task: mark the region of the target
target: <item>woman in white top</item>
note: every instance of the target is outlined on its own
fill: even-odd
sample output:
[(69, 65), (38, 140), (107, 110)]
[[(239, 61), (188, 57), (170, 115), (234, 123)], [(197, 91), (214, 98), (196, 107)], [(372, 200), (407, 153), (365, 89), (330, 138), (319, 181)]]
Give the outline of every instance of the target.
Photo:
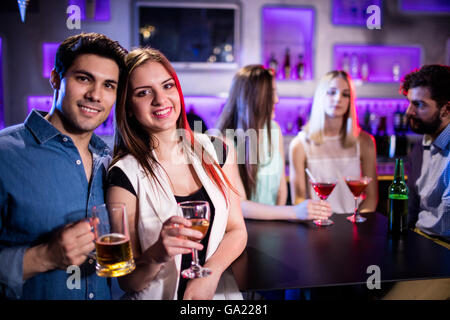
[[(222, 167), (218, 164), (214, 146), (209, 138), (201, 134), (194, 134), (188, 126), (182, 92), (176, 73), (166, 57), (156, 50), (147, 48), (132, 50), (126, 57), (126, 77), (123, 92), (119, 94), (116, 110), (116, 138), (113, 159), (109, 173), (108, 201), (126, 203), (131, 244), (137, 267), (131, 274), (119, 278), (119, 284), (130, 299), (237, 299), (242, 298), (233, 277), (227, 269), (245, 248), (247, 236), (245, 225), (240, 206), (239, 197), (232, 187), (239, 178), (233, 145), (227, 145), (228, 155)], [(201, 233), (189, 228), (192, 224), (183, 217), (177, 205), (178, 199), (189, 199), (209, 201), (213, 218), (207, 235), (201, 242), (191, 241), (188, 237), (201, 239)], [(181, 267), (193, 248), (200, 250), (205, 254), (203, 264), (213, 272), (210, 276), (184, 282), (180, 277)]]
[(308, 198), (317, 198), (305, 174), (305, 168), (309, 169), (315, 178), (337, 179), (338, 183), (328, 199), (334, 213), (352, 213), (354, 209), (354, 198), (344, 180), (344, 176), (367, 176), (372, 178), (372, 182), (366, 187), (364, 200), (359, 204), (359, 211), (364, 212), (372, 212), (376, 209), (378, 198), (378, 188), (376, 168), (376, 149), (373, 136), (361, 130), (358, 124), (355, 103), (355, 90), (351, 79), (345, 71), (331, 71), (322, 78), (315, 92), (313, 104), (309, 121), (298, 135), (291, 143), (289, 152), (290, 162), (290, 185), (293, 202), (298, 203)]

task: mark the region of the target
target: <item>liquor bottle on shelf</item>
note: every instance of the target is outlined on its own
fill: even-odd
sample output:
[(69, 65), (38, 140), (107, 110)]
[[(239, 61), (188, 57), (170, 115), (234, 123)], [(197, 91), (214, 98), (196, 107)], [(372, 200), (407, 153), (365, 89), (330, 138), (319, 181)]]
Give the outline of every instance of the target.
[(273, 69), (276, 76), (278, 69), (278, 62), (275, 57), (275, 54), (272, 52), (270, 57), (268, 65), (269, 65), (269, 68)]
[(366, 54), (365, 53), (362, 57), (361, 72), (361, 78), (363, 81), (367, 81), (369, 77), (369, 68), (368, 59)]
[(348, 52), (344, 52), (342, 57), (341, 66), (342, 70), (349, 74), (350, 74), (350, 66), (349, 57), (347, 53)]
[(284, 79), (290, 79), (291, 71), (290, 53), (290, 49), (288, 48), (286, 48), (284, 59), (283, 68), (284, 75)]
[(389, 157), (389, 138), (386, 133), (386, 118), (387, 117), (384, 116), (380, 117), (376, 135), (375, 138), (377, 150), (378, 155), (385, 157)]
[(371, 126), (370, 124), (371, 120), (370, 105), (368, 104), (366, 104), (366, 107), (363, 119), (363, 129), (369, 133), (371, 133)]
[(304, 77), (304, 61), (303, 54), (299, 54), (299, 58), (298, 62), (296, 66), (296, 74), (299, 80), (303, 79)]
[(394, 129), (396, 134), (398, 134), (402, 132), (403, 131), (402, 124), (403, 113), (401, 112), (401, 108), (400, 104), (397, 104), (397, 108), (395, 113), (394, 114)]
[(401, 157), (407, 155), (408, 142), (407, 138), (405, 134), (407, 130), (407, 118), (405, 113), (401, 111), (401, 107), (400, 104), (397, 104), (397, 108), (394, 114), (394, 128), (396, 137), (396, 141), (395, 156), (399, 156)]
[(400, 65), (398, 61), (399, 60), (395, 60), (392, 66), (392, 77), (393, 81), (399, 81), (400, 79)]
[(409, 131), (409, 127), (408, 118), (406, 114), (406, 111), (402, 113), (401, 124), (401, 130), (405, 133), (407, 133)]
[(359, 75), (359, 64), (358, 57), (356, 53), (352, 53), (350, 60), (350, 64), (351, 76), (353, 79), (357, 79)]
[(369, 116), (370, 122), (369, 120), (370, 126), (370, 133), (373, 135), (377, 135), (377, 132), (379, 120), (377, 116), (376, 112), (378, 112), (378, 105), (375, 103), (370, 113), (370, 118)]
[(405, 182), (403, 160), (397, 157), (395, 165), (394, 179), (389, 188), (388, 193), (388, 227), (389, 233), (398, 235), (407, 231), (407, 221), (408, 199), (408, 188)]

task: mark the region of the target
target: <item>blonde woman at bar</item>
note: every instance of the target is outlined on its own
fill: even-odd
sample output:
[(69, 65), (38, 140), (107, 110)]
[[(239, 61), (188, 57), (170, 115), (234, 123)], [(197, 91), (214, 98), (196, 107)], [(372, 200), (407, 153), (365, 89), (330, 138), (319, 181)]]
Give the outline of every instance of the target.
[(331, 71), (322, 78), (315, 92), (310, 118), (299, 134), (292, 141), (289, 148), (290, 178), (290, 186), (293, 203), (300, 203), (306, 199), (316, 197), (305, 173), (305, 168), (309, 169), (313, 176), (320, 177), (336, 178), (338, 182), (334, 190), (327, 199), (334, 213), (352, 213), (354, 209), (354, 198), (344, 180), (344, 176), (367, 176), (373, 178), (365, 191), (365, 198), (359, 205), (359, 211), (364, 212), (374, 212), (377, 206), (378, 196), (378, 188), (376, 168), (376, 149), (374, 139), (371, 135), (361, 129), (358, 124), (355, 103), (355, 89), (350, 77), (345, 71)]

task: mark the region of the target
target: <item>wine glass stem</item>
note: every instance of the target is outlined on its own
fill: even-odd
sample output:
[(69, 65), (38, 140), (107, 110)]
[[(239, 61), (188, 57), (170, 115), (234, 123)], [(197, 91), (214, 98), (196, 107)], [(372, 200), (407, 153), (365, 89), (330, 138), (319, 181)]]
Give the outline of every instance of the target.
[(356, 197), (354, 197), (355, 201), (355, 207), (354, 216), (356, 219), (358, 212), (358, 198)]
[(197, 249), (193, 249), (192, 252), (192, 261), (191, 265), (193, 266), (197, 266), (199, 265), (198, 262), (198, 253)]

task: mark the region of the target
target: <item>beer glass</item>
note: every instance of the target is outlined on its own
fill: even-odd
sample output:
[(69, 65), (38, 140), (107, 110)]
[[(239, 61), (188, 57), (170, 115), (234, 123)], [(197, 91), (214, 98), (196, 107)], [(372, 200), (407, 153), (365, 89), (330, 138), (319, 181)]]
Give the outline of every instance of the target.
[(103, 277), (117, 277), (125, 275), (131, 272), (135, 269), (135, 265), (132, 253), (130, 241), (125, 204), (121, 203), (107, 203), (92, 207), (92, 216), (91, 223), (94, 229), (96, 253), (96, 274)]
[[(192, 229), (202, 232), (203, 237), (205, 236), (209, 227), (210, 211), (209, 203), (206, 201), (186, 201), (178, 204), (182, 211), (184, 218), (189, 219), (192, 225), (191, 228)], [(192, 249), (192, 260), (191, 267), (182, 271), (181, 275), (185, 278), (193, 279), (194, 278), (200, 278), (208, 276), (211, 274), (211, 270), (200, 265), (198, 259), (198, 253), (196, 249)], [(196, 239), (190, 239), (196, 241), (201, 241)]]

